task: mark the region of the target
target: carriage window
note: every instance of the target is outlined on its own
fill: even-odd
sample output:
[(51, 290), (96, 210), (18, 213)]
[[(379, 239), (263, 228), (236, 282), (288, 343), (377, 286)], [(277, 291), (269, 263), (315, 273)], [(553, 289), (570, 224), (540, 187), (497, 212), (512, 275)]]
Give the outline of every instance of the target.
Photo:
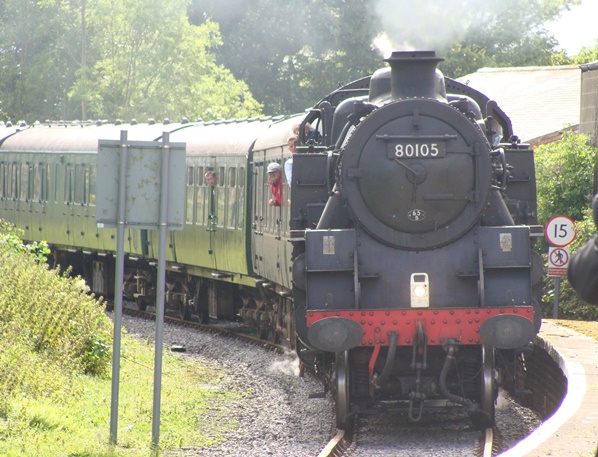
[(241, 229), (243, 228), (244, 221), (245, 205), (244, 193), (245, 177), (245, 171), (244, 167), (239, 167), (237, 175), (237, 184), (238, 182), (237, 191), (237, 227)]
[(237, 205), (236, 196), (236, 174), (237, 170), (236, 167), (229, 167), (228, 172), (228, 186), (227, 190), (228, 196), (227, 201), (228, 207), (227, 228), (232, 228), (233, 230), (236, 226)]
[(229, 179), (228, 183), (229, 187), (235, 187), (236, 185), (236, 171), (237, 171), (235, 167), (231, 167), (230, 166), (228, 176), (229, 174)]
[(16, 188), (18, 180), (17, 179), (17, 169), (16, 164), (13, 163), (8, 165), (6, 187), (7, 191), (5, 196), (10, 199), (16, 199)]
[(204, 182), (204, 166), (200, 166), (196, 168), (196, 186), (195, 190), (196, 194), (196, 208), (195, 223), (204, 225), (204, 215), (206, 211), (205, 193)]
[(54, 203), (59, 203), (61, 199), (60, 191), (61, 192), (60, 185), (59, 187), (58, 183), (60, 176), (61, 166), (58, 164), (52, 164), (51, 169), (49, 177), (49, 181), (52, 182), (52, 175), (57, 179), (54, 179), (53, 192), (53, 199)]
[(35, 164), (34, 169), (33, 192), (33, 200), (37, 202), (42, 202), (42, 174), (43, 164), (37, 163), (39, 164)]
[(67, 165), (65, 168), (64, 191), (64, 203), (71, 203), (73, 200), (72, 195), (73, 189), (72, 191), (73, 171), (71, 165)]
[(85, 187), (86, 182), (85, 181), (85, 167), (81, 165), (76, 165), (74, 172), (74, 187), (73, 198), (72, 202), (79, 204), (84, 204), (86, 196)]
[(217, 207), (218, 187), (208, 185), (203, 188), (205, 192), (205, 200), (204, 198), (205, 206), (204, 225), (208, 226), (213, 229), (212, 225), (216, 225), (217, 219)]
[[(219, 189), (217, 197), (217, 201), (216, 224), (219, 228), (224, 226), (225, 212), (225, 199), (226, 195), (223, 189)], [(219, 188), (224, 187), (225, 167), (219, 167), (216, 179), (217, 179), (217, 185)]]
[(18, 192), (17, 199), (24, 201), (31, 201), (31, 193), (30, 184), (31, 180), (30, 177), (32, 168), (28, 164), (24, 163), (25, 164), (21, 164), (20, 171), (20, 184)]
[(89, 187), (88, 193), (89, 197), (88, 198), (88, 202), (90, 205), (95, 206), (96, 200), (96, 184), (97, 180), (96, 175), (96, 167), (90, 166), (87, 170), (87, 175), (88, 189)]
[(84, 167), (83, 170), (83, 198), (82, 202), (86, 205), (88, 205), (90, 200), (90, 170), (88, 167)]
[(43, 202), (49, 202), (49, 164), (39, 164), (40, 178), (40, 200)]
[(191, 166), (187, 168), (186, 196), (186, 224), (192, 224), (194, 219), (194, 191), (195, 193), (194, 185), (194, 168)]
[(4, 199), (6, 196), (6, 167), (4, 163), (0, 164), (0, 198)]
[(245, 171), (244, 167), (239, 167), (238, 172), (238, 186), (239, 188), (243, 188), (245, 185)]

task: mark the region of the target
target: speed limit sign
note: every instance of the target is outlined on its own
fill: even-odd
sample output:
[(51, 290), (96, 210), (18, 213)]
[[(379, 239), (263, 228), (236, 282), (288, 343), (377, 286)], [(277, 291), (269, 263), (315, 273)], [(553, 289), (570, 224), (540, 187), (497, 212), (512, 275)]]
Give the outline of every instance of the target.
[(545, 227), (545, 237), (553, 246), (562, 247), (569, 245), (576, 238), (577, 232), (575, 223), (570, 217), (559, 215), (551, 218), (547, 223)]

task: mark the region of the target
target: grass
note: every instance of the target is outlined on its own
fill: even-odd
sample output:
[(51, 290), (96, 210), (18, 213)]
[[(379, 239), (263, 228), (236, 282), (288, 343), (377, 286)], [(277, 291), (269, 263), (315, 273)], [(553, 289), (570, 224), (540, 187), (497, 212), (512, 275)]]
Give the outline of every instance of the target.
[(598, 340), (598, 322), (594, 321), (584, 321), (555, 319), (551, 319), (551, 322), (569, 328), (587, 336), (589, 336), (597, 340)]
[[(154, 452), (151, 448), (153, 396), (153, 368), (154, 346), (124, 336), (121, 368), (117, 446), (109, 446), (111, 379), (82, 375), (76, 376), (62, 398), (33, 398), (18, 394), (4, 400), (0, 413), (0, 456), (78, 456), (82, 457), (147, 456)], [(223, 439), (224, 433), (236, 425), (230, 422), (220, 422), (219, 414), (236, 396), (223, 390), (219, 383), (227, 373), (214, 371), (196, 362), (165, 352), (163, 365), (160, 441), (160, 449), (198, 448), (209, 446)]]
[(103, 303), (91, 296), (81, 278), (71, 278), (47, 267), (44, 262), (47, 251), (43, 246), (24, 247), (13, 230), (0, 220), (0, 455), (8, 457), (105, 457), (158, 455), (183, 448), (204, 448), (223, 440), (226, 432), (238, 426), (224, 415), (240, 394), (227, 392), (222, 383), (228, 373), (212, 369), (187, 357), (165, 351), (163, 356), (160, 441), (158, 450), (151, 447), (154, 373), (154, 345), (146, 341), (139, 341), (125, 333), (122, 340), (117, 445), (109, 444), (111, 402), (112, 323), (105, 314)]

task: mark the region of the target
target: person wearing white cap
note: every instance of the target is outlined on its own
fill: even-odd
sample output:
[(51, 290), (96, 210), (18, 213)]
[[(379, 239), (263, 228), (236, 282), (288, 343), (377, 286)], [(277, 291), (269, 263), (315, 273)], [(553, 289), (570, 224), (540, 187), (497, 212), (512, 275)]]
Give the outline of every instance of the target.
[(281, 168), (279, 164), (275, 162), (273, 162), (268, 165), (267, 169), (269, 182), (271, 191), (273, 197), (269, 201), (269, 206), (281, 206), (282, 196), (281, 197), (282, 183), (282, 179)]

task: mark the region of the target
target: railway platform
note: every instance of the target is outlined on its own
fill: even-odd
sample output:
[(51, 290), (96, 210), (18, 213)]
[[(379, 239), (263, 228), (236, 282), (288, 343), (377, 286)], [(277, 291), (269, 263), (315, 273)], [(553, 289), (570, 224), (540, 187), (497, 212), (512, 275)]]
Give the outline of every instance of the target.
[(543, 457), (547, 456), (564, 457), (598, 457), (598, 341), (550, 321), (544, 321), (537, 341), (558, 364), (567, 380), (566, 394), (560, 406), (553, 415), (524, 440), (500, 455), (504, 457)]

